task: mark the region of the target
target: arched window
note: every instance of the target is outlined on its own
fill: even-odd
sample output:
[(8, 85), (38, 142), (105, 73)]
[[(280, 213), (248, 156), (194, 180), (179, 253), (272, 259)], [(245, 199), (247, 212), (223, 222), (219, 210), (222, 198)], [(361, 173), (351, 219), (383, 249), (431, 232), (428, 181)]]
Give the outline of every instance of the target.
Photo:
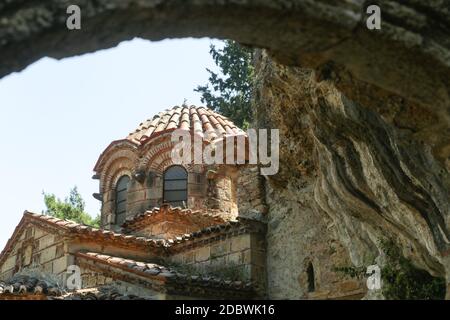
[(315, 279), (314, 268), (311, 262), (308, 264), (307, 271), (308, 291), (309, 292), (314, 292), (315, 290)]
[(185, 207), (187, 204), (187, 183), (188, 175), (186, 170), (181, 166), (171, 166), (165, 171), (164, 176), (164, 187), (163, 202), (175, 206)]
[(128, 186), (130, 181), (130, 177), (125, 175), (120, 178), (117, 183), (116, 188), (116, 200), (115, 213), (116, 217), (115, 222), (118, 226), (124, 223), (126, 218), (127, 196)]

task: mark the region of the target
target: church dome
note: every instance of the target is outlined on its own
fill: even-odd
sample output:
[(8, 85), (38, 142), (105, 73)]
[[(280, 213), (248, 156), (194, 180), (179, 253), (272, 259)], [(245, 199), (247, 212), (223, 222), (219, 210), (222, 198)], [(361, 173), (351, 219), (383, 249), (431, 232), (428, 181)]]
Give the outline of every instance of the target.
[(225, 135), (245, 135), (245, 132), (239, 128), (230, 120), (226, 117), (215, 112), (203, 106), (198, 107), (194, 106), (176, 106), (171, 109), (168, 109), (159, 113), (152, 118), (147, 120), (140, 124), (136, 130), (128, 135), (127, 139), (135, 143), (141, 144), (152, 138), (177, 129), (187, 130), (192, 133), (199, 134), (209, 140), (213, 140)]

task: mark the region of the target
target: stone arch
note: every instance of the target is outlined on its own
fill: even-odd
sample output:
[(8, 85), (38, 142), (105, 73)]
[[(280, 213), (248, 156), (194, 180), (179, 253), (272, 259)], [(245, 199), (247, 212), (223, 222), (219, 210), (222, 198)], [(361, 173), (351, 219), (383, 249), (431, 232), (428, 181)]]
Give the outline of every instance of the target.
[[(295, 0), (274, 2), (265, 0), (243, 1), (176, 0), (172, 1), (128, 0), (110, 3), (91, 0), (79, 0), (72, 3), (80, 6), (82, 14), (82, 30), (69, 31), (66, 26), (68, 4), (64, 1), (49, 0), (44, 3), (36, 2), (11, 1), (0, 5), (0, 20), (5, 21), (0, 28), (1, 39), (0, 48), (0, 77), (23, 69), (28, 65), (45, 56), (59, 59), (115, 46), (122, 41), (138, 37), (151, 40), (160, 40), (166, 38), (197, 37), (209, 37), (233, 39), (246, 44), (268, 49), (278, 60), (285, 64), (317, 67), (331, 60), (347, 68), (356, 78), (404, 96), (415, 91), (415, 99), (431, 102), (448, 101), (448, 91), (450, 63), (447, 58), (449, 47), (445, 36), (450, 24), (448, 17), (443, 14), (445, 4), (418, 4), (395, 0), (398, 9), (383, 18), (383, 29), (376, 32), (369, 30), (365, 24), (367, 3), (363, 1), (350, 3), (339, 1), (333, 3), (318, 1)], [(424, 11), (436, 24), (414, 25), (403, 24), (402, 11), (422, 16)]]
[(141, 159), (139, 162), (139, 167), (144, 169), (146, 171), (152, 170), (157, 172), (160, 174), (162, 173), (161, 169), (165, 169), (160, 167), (160, 164), (163, 162), (171, 161), (171, 152), (173, 145), (170, 140), (170, 136), (168, 136), (167, 139), (157, 139), (146, 145), (142, 149), (140, 153), (141, 155)]
[(124, 140), (113, 141), (103, 152), (99, 157), (95, 166), (94, 171), (100, 174), (106, 165), (107, 166), (109, 162), (113, 159), (121, 156), (126, 157), (133, 159), (137, 158), (137, 151), (138, 146), (134, 143), (126, 139)]
[(129, 176), (132, 180), (132, 169), (131, 162), (126, 158), (117, 158), (115, 162), (109, 167), (106, 174), (102, 175), (101, 182), (101, 191), (103, 198), (101, 210), (101, 216), (102, 226), (106, 228), (110, 228), (115, 222), (116, 206), (116, 187), (119, 180), (124, 176)]

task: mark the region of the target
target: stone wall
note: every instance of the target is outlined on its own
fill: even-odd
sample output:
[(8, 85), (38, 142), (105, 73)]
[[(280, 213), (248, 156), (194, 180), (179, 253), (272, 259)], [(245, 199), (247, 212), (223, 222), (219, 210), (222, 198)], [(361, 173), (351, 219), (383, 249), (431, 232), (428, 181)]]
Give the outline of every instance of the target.
[(139, 230), (133, 232), (134, 235), (149, 237), (159, 239), (172, 239), (178, 236), (186, 234), (197, 230), (191, 230), (190, 226), (186, 225), (182, 223), (181, 224), (173, 221), (158, 221)]
[[(166, 295), (164, 292), (163, 285), (152, 288), (151, 282), (143, 280), (143, 282), (139, 284), (121, 280), (121, 279), (130, 277), (126, 272), (122, 272), (116, 268), (115, 269), (111, 268), (105, 267), (101, 269), (97, 269), (94, 265), (79, 263), (81, 267), (82, 285), (83, 289), (95, 288), (101, 286), (107, 285), (112, 286), (120, 293), (124, 295), (135, 295), (147, 299), (162, 300), (166, 299)], [(132, 281), (138, 281), (139, 277), (135, 276)], [(156, 287), (159, 291), (155, 291)]]
[(158, 252), (153, 252), (146, 247), (124, 246), (120, 246), (120, 247), (110, 244), (106, 241), (102, 243), (98, 243), (94, 241), (87, 239), (76, 239), (68, 242), (69, 264), (74, 264), (74, 254), (78, 252), (94, 252), (101, 253), (113, 256), (134, 259), (138, 261), (148, 261), (154, 259), (158, 256)]
[(24, 231), (15, 244), (13, 249), (1, 267), (0, 272), (0, 279), (5, 280), (11, 277), (12, 275), (26, 267), (37, 267), (41, 268), (43, 272), (62, 277), (66, 270), (69, 258), (67, 245), (62, 237), (57, 234), (50, 233), (36, 226), (30, 225)]
[(219, 241), (201, 243), (195, 246), (191, 249), (184, 250), (169, 257), (169, 261), (184, 270), (194, 270), (203, 274), (208, 274), (213, 275), (219, 278), (235, 277), (242, 281), (256, 281), (260, 293), (263, 292), (266, 286), (265, 271), (265, 242), (262, 234), (241, 234), (234, 236), (224, 237)]

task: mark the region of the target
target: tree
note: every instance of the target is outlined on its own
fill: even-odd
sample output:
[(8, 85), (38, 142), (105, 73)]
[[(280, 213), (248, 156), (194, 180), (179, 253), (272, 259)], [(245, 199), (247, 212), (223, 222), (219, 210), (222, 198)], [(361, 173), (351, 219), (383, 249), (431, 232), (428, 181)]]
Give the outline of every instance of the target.
[(222, 49), (218, 49), (213, 45), (210, 46), (210, 52), (222, 75), (220, 75), (208, 69), (207, 70), (210, 75), (208, 79), (209, 83), (203, 86), (198, 86), (194, 91), (201, 93), (201, 101), (211, 108), (227, 117), (240, 127), (246, 129), (252, 119), (251, 100), (253, 84), (254, 71), (252, 63), (253, 57), (253, 50), (243, 47), (234, 41), (226, 40)]
[(71, 189), (69, 196), (62, 201), (53, 194), (48, 194), (43, 192), (44, 197), (44, 201), (47, 209), (43, 212), (46, 214), (60, 219), (71, 220), (75, 222), (95, 227), (99, 227), (100, 223), (100, 217), (98, 214), (96, 218), (92, 218), (89, 214), (85, 212), (85, 203), (78, 190), (76, 186)]

